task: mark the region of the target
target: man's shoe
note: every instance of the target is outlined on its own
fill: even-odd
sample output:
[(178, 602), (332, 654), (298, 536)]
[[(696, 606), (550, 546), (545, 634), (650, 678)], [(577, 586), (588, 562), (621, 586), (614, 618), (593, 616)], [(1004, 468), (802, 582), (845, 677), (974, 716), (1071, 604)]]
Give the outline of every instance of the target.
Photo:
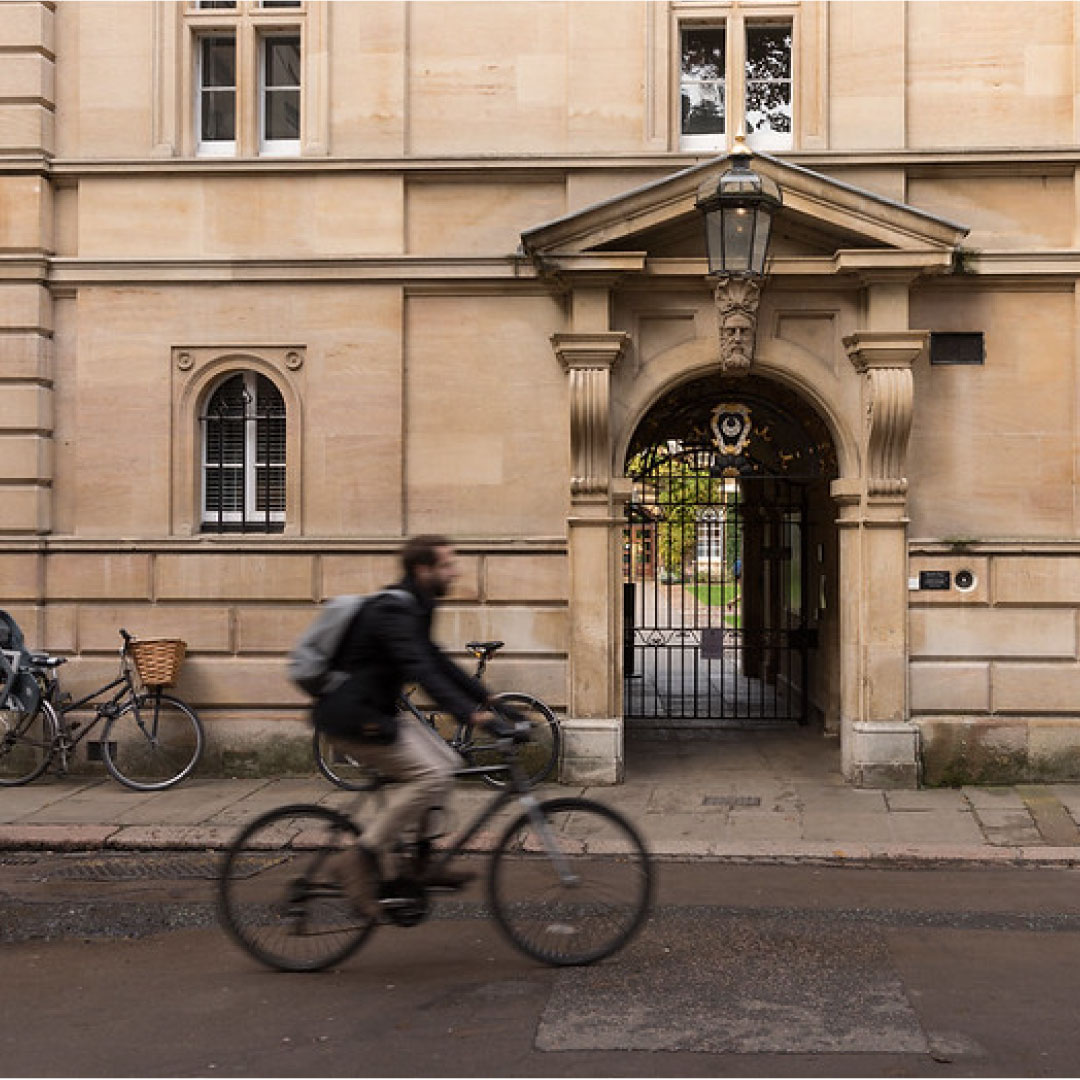
[(371, 851), (360, 845), (348, 847), (329, 857), (326, 864), (328, 872), (341, 883), (354, 914), (363, 918), (375, 919), (379, 917), (380, 876), (377, 858)]

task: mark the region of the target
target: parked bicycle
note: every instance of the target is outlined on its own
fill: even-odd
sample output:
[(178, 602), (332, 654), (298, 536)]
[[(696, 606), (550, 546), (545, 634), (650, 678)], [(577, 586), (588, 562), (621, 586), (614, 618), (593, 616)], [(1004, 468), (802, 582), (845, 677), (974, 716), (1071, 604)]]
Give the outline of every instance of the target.
[[(516, 802), (521, 809), (491, 849), (485, 877), (488, 904), (498, 926), (515, 946), (530, 957), (551, 965), (584, 965), (606, 958), (625, 945), (642, 926), (650, 909), (653, 887), (652, 865), (644, 843), (633, 826), (617, 812), (600, 803), (572, 796), (539, 801), (519, 758), (536, 729), (526, 721), (497, 736), (506, 781), (493, 798), (445, 849), (431, 853), (415, 838), (398, 846), (400, 876), (383, 891), (378, 919), (355, 914), (343, 885), (335, 878), (333, 856), (354, 844), (363, 831), (359, 808), (366, 796), (359, 796), (347, 814), (318, 804), (285, 805), (253, 820), (226, 850), (218, 891), (220, 920), (234, 940), (256, 960), (281, 971), (317, 971), (339, 964), (359, 949), (381, 922), (409, 928), (425, 920), (430, 912), (431, 896), (419, 880), (420, 859), (433, 858), (435, 870), (461, 855), (472, 838), (500, 811)], [(461, 768), (457, 776), (482, 775), (487, 765)]]
[[(439, 733), (474, 769), (472, 775), (478, 775), (491, 787), (503, 787), (509, 776), (503, 766), (499, 742), (484, 729), (475, 727), (438, 711), (423, 711), (407, 693), (401, 700), (401, 706)], [(548, 778), (556, 768), (561, 750), (561, 733), (555, 713), (537, 697), (519, 692), (505, 692), (493, 696), (494, 702), (506, 704), (517, 715), (529, 721), (533, 729), (533, 737), (520, 751), (519, 763), (530, 783), (535, 785)], [(347, 790), (361, 791), (371, 787), (372, 777), (369, 768), (334, 747), (331, 740), (320, 732), (314, 732), (313, 749), (318, 768), (330, 781)], [(503, 641), (470, 641), (465, 646), (477, 660), (475, 678), (482, 679), (489, 661), (505, 645)]]
[[(123, 785), (139, 791), (163, 790), (180, 782), (196, 768), (204, 746), (204, 730), (196, 712), (181, 700), (162, 692), (175, 678), (183, 656), (184, 642), (165, 640), (137, 640), (122, 628), (119, 674), (109, 682), (77, 700), (62, 691), (56, 670), (66, 659), (23, 649), (4, 652), (0, 669), (0, 786), (24, 785), (42, 775), (51, 765), (59, 776), (67, 774), (74, 748), (101, 724), (101, 758), (110, 774)], [(94, 712), (89, 719), (74, 715), (92, 704)]]

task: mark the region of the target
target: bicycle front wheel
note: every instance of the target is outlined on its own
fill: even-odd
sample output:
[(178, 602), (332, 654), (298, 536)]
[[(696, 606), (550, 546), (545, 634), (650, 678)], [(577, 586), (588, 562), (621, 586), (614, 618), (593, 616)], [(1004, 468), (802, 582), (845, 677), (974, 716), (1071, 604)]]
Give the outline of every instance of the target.
[(59, 723), (52, 706), (44, 700), (37, 700), (36, 708), (30, 699), (38, 696), (21, 692), (17, 684), (0, 711), (0, 786), (17, 786), (30, 782), (44, 773), (49, 764)]
[(178, 699), (158, 694), (144, 694), (127, 703), (118, 715), (108, 721), (102, 734), (102, 758), (112, 776), (126, 786), (139, 791), (162, 790), (180, 782), (194, 770), (202, 753), (204, 738), (201, 722), (193, 710)]
[(226, 852), (218, 888), (219, 912), (222, 923), (234, 940), (255, 959), (279, 971), (318, 971), (339, 963), (358, 949), (376, 926), (373, 920), (353, 914), (342, 885), (333, 872), (332, 856), (354, 843), (360, 831), (347, 817), (328, 808), (311, 805), (290, 805), (268, 812), (247, 825)]
[[(497, 710), (500, 703), (505, 704), (512, 713), (528, 721), (531, 726), (529, 741), (517, 747), (518, 762), (532, 786), (549, 778), (556, 771), (561, 749), (561, 734), (557, 719), (549, 707), (533, 696), (515, 692), (506, 692), (494, 696), (493, 701)], [(495, 739), (484, 728), (472, 728), (467, 741), (460, 747), (461, 751), (471, 764), (478, 766), (502, 764), (504, 756)], [(509, 771), (504, 768), (494, 768), (481, 774), (484, 781), (492, 787), (501, 788), (509, 783)]]
[(488, 880), (488, 897), (496, 922), (516, 947), (535, 959), (556, 966), (588, 964), (609, 956), (625, 945), (642, 926), (650, 908), (653, 881), (651, 863), (643, 841), (632, 825), (611, 808), (581, 798), (548, 799), (514, 821), (500, 838), (491, 861)]
[(377, 786), (375, 772), (368, 766), (356, 760), (350, 755), (336, 748), (331, 739), (319, 731), (315, 731), (313, 737), (313, 751), (316, 764), (322, 775), (339, 787), (351, 791), (367, 791)]

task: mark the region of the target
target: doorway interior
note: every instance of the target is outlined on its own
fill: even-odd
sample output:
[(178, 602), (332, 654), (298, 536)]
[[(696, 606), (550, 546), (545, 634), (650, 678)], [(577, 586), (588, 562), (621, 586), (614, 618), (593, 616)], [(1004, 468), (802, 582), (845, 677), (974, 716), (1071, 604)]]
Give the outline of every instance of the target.
[(623, 616), (624, 715), (628, 731), (708, 730), (804, 727), (825, 722), (838, 695), (835, 587), (837, 548), (828, 484), (836, 474), (835, 446), (822, 419), (792, 391), (758, 377), (726, 378), (713, 374), (688, 381), (664, 396), (641, 421), (628, 449), (625, 472), (633, 483), (623, 535)]

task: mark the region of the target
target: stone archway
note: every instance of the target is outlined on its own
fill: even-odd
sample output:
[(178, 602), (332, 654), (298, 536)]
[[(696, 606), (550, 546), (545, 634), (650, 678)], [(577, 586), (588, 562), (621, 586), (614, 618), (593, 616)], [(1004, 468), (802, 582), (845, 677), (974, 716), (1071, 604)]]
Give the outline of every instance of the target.
[(837, 454), (829, 428), (798, 394), (761, 376), (726, 378), (714, 369), (668, 389), (639, 421), (626, 451), (626, 473), (632, 483), (623, 540), (623, 714), (628, 726), (695, 728), (778, 726), (824, 718), (835, 731), (839, 713), (837, 577), (837, 537), (829, 484), (837, 475)]

